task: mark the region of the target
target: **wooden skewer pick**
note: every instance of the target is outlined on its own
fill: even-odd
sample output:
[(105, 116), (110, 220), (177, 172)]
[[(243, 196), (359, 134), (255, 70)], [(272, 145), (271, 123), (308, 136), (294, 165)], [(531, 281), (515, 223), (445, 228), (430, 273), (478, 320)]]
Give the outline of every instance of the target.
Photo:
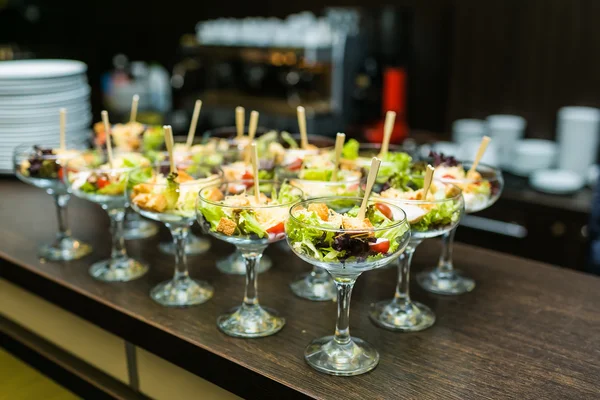
[[(250, 115), (250, 118), (248, 131), (249, 135), (249, 139), (248, 144), (253, 143), (257, 128), (259, 116), (258, 112), (253, 110)], [(245, 161), (247, 165), (250, 162), (251, 156), (251, 148), (247, 145), (245, 149)]]
[(335, 148), (335, 154), (334, 163), (335, 163), (332, 174), (332, 181), (337, 181), (337, 176), (339, 168), (341, 157), (341, 155), (345, 140), (345, 134), (343, 133), (337, 133), (336, 137)]
[(198, 99), (199, 100), (196, 100), (192, 118), (188, 134), (186, 145), (188, 149), (192, 146), (196, 130), (198, 120), (202, 104), (202, 101)]
[(477, 167), (487, 148), (487, 147), (491, 140), (491, 138), (487, 136), (484, 136), (479, 147), (479, 148), (472, 165), (467, 174), (467, 176), (472, 173), (475, 172)]
[(60, 114), (60, 149), (64, 151), (65, 149), (66, 151), (66, 112), (67, 112), (66, 108), (60, 108), (59, 112)]
[(361, 220), (365, 218), (366, 209), (371, 192), (374, 184), (376, 180), (379, 169), (380, 168), (381, 160), (376, 157), (373, 157), (367, 180), (364, 196), (358, 213), (357, 218)]
[(170, 171), (171, 173), (176, 172), (175, 166), (175, 162), (173, 154), (173, 137), (172, 128), (170, 125), (167, 125), (163, 126), (165, 138), (165, 142), (168, 153), (169, 160), (170, 166)]
[(108, 113), (105, 109), (101, 113), (102, 121), (103, 121), (106, 138), (107, 152), (109, 164), (112, 169), (113, 166), (113, 160), (111, 132), (111, 128), (109, 120)]
[(297, 114), (299, 129), (301, 137), (301, 147), (302, 149), (306, 149), (308, 145), (307, 131), (306, 126), (306, 119), (305, 108), (301, 106), (297, 106)]
[(434, 169), (431, 165), (427, 165), (427, 167), (424, 179), (423, 194), (423, 200), (426, 200), (432, 181), (434, 173)]
[(138, 108), (139, 100), (139, 95), (135, 94), (132, 99), (132, 105), (130, 113), (130, 122), (136, 122)]
[(244, 107), (238, 106), (235, 110), (235, 117), (236, 125), (237, 137), (238, 139), (242, 137), (244, 133), (245, 117), (245, 111)]
[(382, 158), (386, 156), (388, 152), (391, 135), (394, 127), (396, 115), (395, 111), (387, 111), (386, 116), (384, 127), (384, 131), (382, 143), (380, 152), (379, 157)]
[(252, 164), (254, 184), (255, 198), (258, 205), (260, 202), (260, 191), (259, 187), (258, 168), (259, 161), (258, 160), (258, 154), (256, 144), (255, 142), (252, 142), (250, 148), (252, 156)]

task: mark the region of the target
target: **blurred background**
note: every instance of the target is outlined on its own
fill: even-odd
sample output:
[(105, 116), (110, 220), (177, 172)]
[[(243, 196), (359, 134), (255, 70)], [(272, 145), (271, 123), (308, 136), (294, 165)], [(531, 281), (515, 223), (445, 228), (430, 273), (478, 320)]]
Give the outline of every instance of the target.
[(484, 161), (502, 167), (506, 173), (506, 190), (495, 208), (465, 219), (466, 228), (457, 231), (458, 240), (575, 269), (588, 269), (592, 189), (597, 173), (600, 74), (600, 28), (596, 20), (600, 12), (598, 0), (505, 0), (497, 3), (472, 0), (399, 0), (392, 6), (380, 1), (318, 1), (210, 2), (76, 1), (0, 0), (0, 60), (35, 58), (62, 58), (80, 60), (87, 64), (91, 120), (98, 121), (101, 109), (109, 109), (113, 120), (126, 119), (133, 93), (140, 93), (140, 122), (172, 124), (176, 133), (186, 133), (195, 99), (204, 100), (198, 131), (233, 124), (235, 105), (261, 111), (260, 126), (296, 132), (296, 106), (302, 104), (307, 110), (309, 132), (332, 136), (339, 130), (365, 141), (380, 142), (384, 112), (391, 109), (399, 113), (392, 140), (397, 143), (407, 140), (422, 153), (434, 150), (467, 159), (485, 133), (494, 139)]

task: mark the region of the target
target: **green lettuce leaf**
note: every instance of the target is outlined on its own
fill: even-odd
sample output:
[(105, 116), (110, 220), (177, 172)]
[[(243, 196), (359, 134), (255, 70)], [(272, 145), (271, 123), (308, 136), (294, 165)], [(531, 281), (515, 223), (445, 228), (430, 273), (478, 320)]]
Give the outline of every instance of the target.
[(296, 149), (299, 147), (297, 143), (288, 132), (284, 131), (281, 132), (281, 137), (284, 142), (288, 145), (290, 149)]
[(332, 173), (331, 169), (325, 170), (327, 169), (321, 169), (313, 168), (311, 169), (304, 169), (300, 171), (299, 176), (300, 179), (308, 180), (313, 181), (331, 181)]
[(91, 183), (86, 181), (83, 185), (80, 186), (79, 190), (80, 190), (87, 193), (93, 193), (96, 191), (96, 187), (92, 184)]
[(248, 210), (245, 210), (239, 213), (238, 229), (239, 228), (243, 234), (244, 233), (248, 234), (253, 233), (257, 234), (260, 239), (268, 235), (268, 234), (258, 222), (252, 212)]
[(458, 203), (448, 200), (437, 205), (431, 210), (420, 220), (414, 224), (411, 225), (412, 229), (419, 231), (428, 231), (426, 230), (441, 228), (457, 222), (459, 217), (458, 208)]
[(98, 190), (97, 193), (105, 195), (109, 195), (114, 196), (123, 194), (125, 190), (126, 186), (126, 179), (121, 178), (118, 182), (111, 183)]
[(167, 201), (167, 208), (172, 210), (176, 206), (179, 196), (179, 183), (174, 180), (178, 177), (177, 172), (171, 172), (167, 178), (167, 185), (166, 189), (163, 194)]
[(164, 135), (161, 127), (157, 126), (158, 127), (149, 127), (144, 133), (143, 138), (143, 142), (142, 146), (144, 151), (152, 151), (152, 150), (156, 151), (161, 149), (163, 145), (164, 141)]
[(400, 224), (396, 227), (391, 229), (384, 229), (397, 223), (384, 217), (386, 220), (377, 227), (379, 229), (383, 229), (375, 232), (375, 237), (388, 239), (390, 243), (390, 247), (387, 253), (392, 253), (396, 251), (399, 245), (400, 240), (406, 232), (410, 229), (410, 225), (406, 222), (402, 224)]
[(222, 207), (204, 202), (199, 204), (199, 209), (203, 216), (210, 225), (212, 231), (216, 231), (218, 225), (222, 217), (226, 217)]
[[(289, 218), (286, 224), (286, 233), (291, 243), (294, 243), (295, 250), (306, 255), (322, 261), (333, 261), (343, 256), (344, 251), (338, 252), (332, 248), (335, 232), (317, 228), (320, 226), (326, 227), (326, 224), (323, 223), (314, 212), (298, 214), (295, 218)], [(315, 243), (319, 243), (319, 248), (315, 247)], [(309, 227), (303, 224), (312, 225), (316, 227)], [(301, 222), (299, 224), (296, 219)]]
[(355, 139), (351, 139), (345, 143), (342, 150), (342, 157), (346, 159), (353, 160), (358, 158), (359, 157), (359, 153), (360, 143)]

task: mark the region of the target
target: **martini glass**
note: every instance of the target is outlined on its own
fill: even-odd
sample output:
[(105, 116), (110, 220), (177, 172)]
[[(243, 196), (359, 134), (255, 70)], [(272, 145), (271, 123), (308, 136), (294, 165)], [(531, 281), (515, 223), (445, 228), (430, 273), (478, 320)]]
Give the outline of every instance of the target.
[(404, 193), (392, 189), (382, 192), (381, 197), (403, 209), (411, 226), (411, 238), (406, 250), (399, 259), (398, 266), (398, 280), (394, 298), (373, 304), (370, 313), (370, 318), (376, 325), (390, 330), (408, 332), (421, 331), (433, 325), (435, 321), (435, 315), (431, 309), (424, 304), (411, 300), (409, 290), (411, 261), (417, 247), (423, 240), (441, 236), (454, 229), (460, 220), (464, 209), (464, 204), (461, 191), (458, 187), (437, 181), (432, 183), (430, 193), (435, 190), (435, 194), (429, 195), (426, 200), (420, 200), (422, 193), (416, 192), (414, 196), (409, 193)]
[(201, 189), (198, 199), (197, 212), (199, 223), (214, 237), (232, 244), (240, 251), (246, 263), (246, 286), (242, 305), (218, 317), (217, 322), (219, 329), (230, 336), (248, 338), (262, 337), (274, 334), (283, 328), (285, 321), (276, 311), (261, 306), (258, 301), (256, 268), (265, 249), (270, 244), (284, 239), (285, 235), (283, 228), (290, 207), (302, 198), (303, 194), (301, 190), (292, 186), (271, 181), (262, 181), (260, 187), (260, 201), (257, 203), (253, 185), (246, 189), (246, 181), (235, 181), (216, 184)]
[(170, 280), (162, 283), (152, 289), (150, 295), (153, 300), (165, 306), (189, 306), (203, 303), (212, 297), (214, 291), (211, 285), (205, 282), (192, 279), (189, 275), (185, 248), (191, 227), (196, 219), (195, 206), (200, 187), (221, 181), (222, 173), (219, 169), (212, 166), (187, 162), (176, 163), (177, 173), (176, 184), (168, 181), (169, 162), (159, 162), (152, 166), (139, 168), (130, 172), (128, 184), (128, 196), (133, 210), (146, 218), (164, 223), (171, 233), (175, 250), (175, 270), (174, 277)]
[[(352, 170), (340, 170), (338, 176), (339, 180), (335, 181), (327, 180), (319, 180), (303, 179), (302, 169), (286, 167), (277, 168), (277, 178), (282, 181), (287, 180), (293, 185), (303, 190), (306, 199), (333, 196), (346, 196), (355, 197), (359, 195), (360, 190), (359, 186), (361, 177), (360, 171)], [(335, 299), (337, 295), (336, 286), (327, 271), (312, 264), (312, 269), (310, 273), (298, 276), (290, 283), (290, 287), (293, 293), (299, 297), (314, 301), (329, 301)]]
[(109, 282), (134, 280), (144, 275), (148, 269), (147, 265), (128, 256), (123, 235), (123, 223), (128, 202), (125, 192), (128, 173), (135, 168), (124, 166), (123, 158), (114, 161), (112, 166), (106, 163), (105, 154), (100, 156), (103, 160), (89, 160), (82, 157), (76, 157), (70, 160), (67, 165), (67, 172), (64, 177), (65, 181), (74, 195), (78, 197), (100, 205), (107, 213), (110, 219), (110, 228), (112, 239), (111, 258), (93, 264), (90, 269), (90, 274), (96, 279)]
[[(379, 361), (379, 355), (376, 349), (364, 340), (349, 335), (349, 310), (351, 293), (357, 279), (363, 272), (382, 267), (399, 257), (409, 242), (410, 231), (405, 214), (401, 209), (391, 204), (387, 205), (391, 218), (385, 223), (377, 224), (373, 227), (360, 229), (315, 225), (305, 218), (301, 218), (301, 214), (313, 205), (325, 205), (330, 209), (342, 214), (361, 205), (362, 198), (328, 197), (304, 201), (292, 207), (286, 226), (287, 241), (294, 252), (303, 260), (328, 271), (336, 284), (338, 309), (335, 335), (313, 340), (304, 351), (305, 361), (313, 368), (321, 372), (333, 375), (346, 376), (358, 375), (374, 369)], [(328, 237), (336, 244), (353, 243), (345, 251), (352, 251), (351, 256), (343, 259), (329, 250), (331, 243), (324, 243), (323, 236)], [(376, 238), (388, 237), (388, 248), (376, 253), (369, 244)], [(374, 202), (370, 201), (370, 207), (374, 206)], [(311, 241), (309, 246), (307, 240)]]
[[(475, 287), (475, 280), (464, 275), (460, 270), (455, 270), (452, 261), (452, 251), (456, 227), (450, 231), (445, 233), (442, 237), (442, 254), (436, 267), (423, 271), (417, 275), (417, 282), (426, 290), (437, 294), (448, 295), (457, 295), (472, 291)], [(503, 189), (504, 182), (501, 170), (487, 165), (479, 164), (477, 168), (477, 174), (473, 177), (459, 179), (448, 177), (439, 177), (443, 182), (452, 183), (462, 189), (465, 205), (465, 212), (469, 214), (481, 211), (489, 207), (497, 201)], [(461, 165), (466, 170), (470, 169), (472, 162), (466, 162)]]
[(14, 167), (16, 175), (21, 181), (45, 190), (49, 195), (53, 196), (56, 207), (59, 227), (55, 241), (51, 244), (46, 244), (39, 247), (38, 254), (40, 258), (52, 261), (65, 261), (78, 259), (87, 255), (92, 251), (91, 246), (72, 237), (68, 224), (67, 211), (67, 205), (70, 198), (69, 190), (61, 178), (64, 173), (64, 167), (69, 160), (80, 155), (83, 149), (62, 151), (29, 144), (23, 144), (16, 147), (13, 154)]

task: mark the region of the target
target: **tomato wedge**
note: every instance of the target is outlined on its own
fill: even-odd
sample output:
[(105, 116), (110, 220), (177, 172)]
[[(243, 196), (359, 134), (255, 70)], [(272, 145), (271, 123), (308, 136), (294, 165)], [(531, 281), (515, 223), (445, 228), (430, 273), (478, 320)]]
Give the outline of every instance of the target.
[(96, 184), (99, 190), (100, 189), (101, 189), (108, 185), (109, 183), (108, 179), (104, 178), (98, 178)]
[(246, 171), (242, 176), (242, 180), (245, 181), (244, 183), (247, 188), (249, 188), (253, 185), (253, 181), (254, 177), (252, 173), (248, 171)]
[(443, 175), (442, 178), (443, 179), (455, 179), (455, 177), (454, 176), (450, 174), (445, 174), (447, 175)]
[(61, 181), (63, 181), (64, 173), (64, 167), (59, 167), (58, 172), (58, 179)]
[(387, 253), (390, 247), (390, 243), (388, 239), (383, 238), (379, 238), (376, 242), (372, 243), (369, 243), (370, 250), (375, 252), (382, 253)]
[(266, 230), (267, 233), (275, 234), (276, 235), (284, 232), (285, 228), (284, 227), (284, 223), (282, 222), (279, 223), (271, 227)]
[(290, 170), (296, 170), (301, 169), (303, 163), (302, 159), (298, 158), (297, 159), (287, 165), (287, 169)]
[(391, 220), (393, 219), (393, 215), (392, 211), (388, 205), (381, 203), (376, 203), (375, 206), (385, 217)]

